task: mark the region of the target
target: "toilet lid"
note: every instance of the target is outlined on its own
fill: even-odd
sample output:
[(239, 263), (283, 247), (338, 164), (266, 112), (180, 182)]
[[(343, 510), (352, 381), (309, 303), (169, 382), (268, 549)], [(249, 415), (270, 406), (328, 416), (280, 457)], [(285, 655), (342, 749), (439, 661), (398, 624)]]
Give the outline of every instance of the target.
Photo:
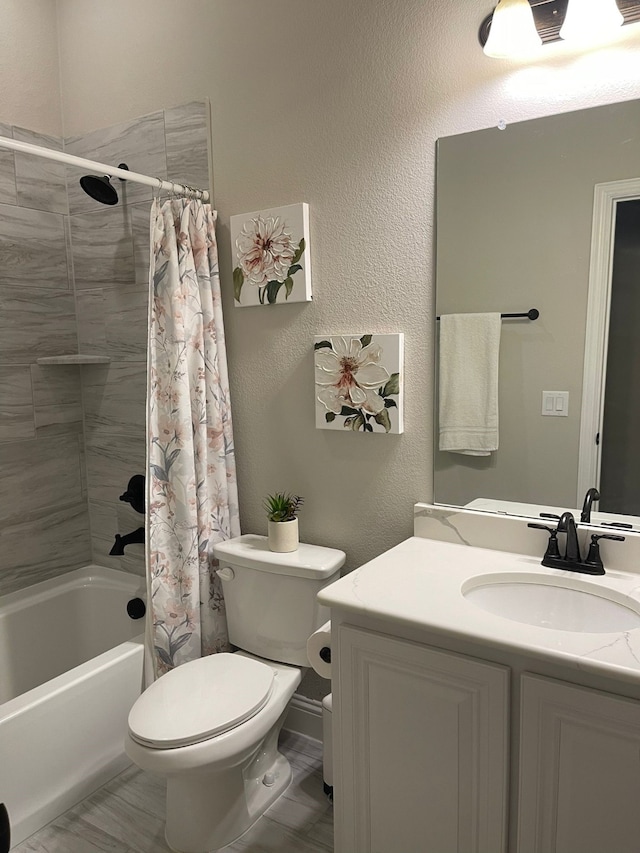
[(135, 702), (128, 719), (129, 731), (133, 739), (147, 746), (160, 749), (189, 745), (211, 738), (235, 727), (256, 714), (266, 705), (273, 688), (274, 670), (265, 663), (236, 654), (220, 653), (183, 664), (159, 678)]

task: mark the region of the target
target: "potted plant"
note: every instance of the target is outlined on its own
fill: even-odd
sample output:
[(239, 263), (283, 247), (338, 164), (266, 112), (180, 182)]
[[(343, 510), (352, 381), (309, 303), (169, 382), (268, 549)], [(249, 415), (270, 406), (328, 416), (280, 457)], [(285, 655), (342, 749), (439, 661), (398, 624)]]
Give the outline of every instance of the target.
[(266, 497), (264, 503), (268, 518), (268, 544), (271, 551), (283, 553), (297, 550), (299, 541), (297, 513), (300, 511), (304, 498), (286, 493), (275, 493)]

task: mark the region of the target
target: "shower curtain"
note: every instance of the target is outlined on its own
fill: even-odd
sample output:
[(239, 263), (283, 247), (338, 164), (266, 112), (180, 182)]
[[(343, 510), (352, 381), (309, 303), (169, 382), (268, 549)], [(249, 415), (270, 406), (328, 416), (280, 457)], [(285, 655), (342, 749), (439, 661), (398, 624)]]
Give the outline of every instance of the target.
[(154, 678), (189, 660), (229, 649), (223, 596), (211, 551), (214, 542), (240, 535), (232, 428), (215, 233), (216, 214), (209, 205), (196, 200), (174, 199), (161, 203), (156, 199), (152, 205), (147, 408), (147, 524), (146, 560), (149, 592)]

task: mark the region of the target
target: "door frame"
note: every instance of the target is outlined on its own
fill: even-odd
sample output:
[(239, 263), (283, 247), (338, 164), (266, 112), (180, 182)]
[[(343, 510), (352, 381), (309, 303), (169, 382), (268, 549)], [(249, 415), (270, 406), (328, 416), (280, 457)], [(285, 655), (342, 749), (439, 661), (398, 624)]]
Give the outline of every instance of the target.
[[(587, 489), (593, 486), (599, 487), (601, 462), (602, 436), (609, 328), (616, 212), (618, 202), (640, 198), (640, 177), (595, 185), (588, 291), (586, 328), (583, 375), (576, 506), (581, 506)], [(596, 445), (596, 436), (600, 433), (600, 441)]]

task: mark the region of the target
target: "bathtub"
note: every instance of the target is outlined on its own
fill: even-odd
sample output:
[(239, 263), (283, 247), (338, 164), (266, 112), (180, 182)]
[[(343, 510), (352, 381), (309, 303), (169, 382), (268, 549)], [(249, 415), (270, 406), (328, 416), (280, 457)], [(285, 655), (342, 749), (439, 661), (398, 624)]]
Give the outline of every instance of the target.
[(128, 712), (142, 689), (144, 619), (134, 620), (127, 615), (126, 604), (131, 597), (145, 597), (144, 579), (122, 572), (91, 565), (0, 598), (0, 802), (5, 802), (10, 817), (13, 846), (80, 801), (130, 764), (123, 748)]

